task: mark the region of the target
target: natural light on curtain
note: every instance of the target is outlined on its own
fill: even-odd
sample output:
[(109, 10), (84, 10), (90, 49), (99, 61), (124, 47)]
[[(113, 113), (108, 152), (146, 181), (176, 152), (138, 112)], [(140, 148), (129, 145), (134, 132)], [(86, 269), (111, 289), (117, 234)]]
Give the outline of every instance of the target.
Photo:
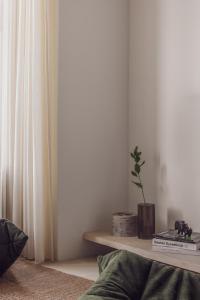
[(29, 240), (24, 255), (29, 258), (34, 258), (38, 262), (54, 258), (53, 233), (53, 215), (56, 186), (56, 106), (57, 92), (56, 81), (57, 16), (57, 0), (0, 0), (0, 103), (0, 129), (0, 216), (11, 220), (28, 234)]

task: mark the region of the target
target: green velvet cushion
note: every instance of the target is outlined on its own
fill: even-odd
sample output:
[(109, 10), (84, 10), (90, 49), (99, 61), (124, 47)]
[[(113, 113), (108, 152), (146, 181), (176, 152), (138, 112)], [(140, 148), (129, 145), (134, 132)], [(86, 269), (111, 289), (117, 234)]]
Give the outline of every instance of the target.
[(192, 272), (157, 262), (153, 261), (152, 264), (151, 270), (149, 274), (148, 280), (146, 284), (144, 292), (142, 296), (141, 300), (200, 300), (200, 275)]
[(115, 251), (103, 256), (99, 256), (98, 260), (100, 275), (98, 279), (88, 291), (85, 295), (80, 298), (82, 300), (150, 300), (200, 300), (200, 275), (178, 268), (177, 268), (147, 259), (127, 251)]
[[(98, 259), (100, 274), (98, 279), (87, 293), (87, 295), (81, 299), (108, 299), (106, 300), (117, 299), (121, 300), (136, 299), (134, 300), (140, 299), (144, 289), (145, 283), (148, 277), (149, 272), (151, 267), (151, 260), (146, 260), (144, 261), (142, 257), (135, 255), (133, 257), (132, 253), (125, 251), (116, 251), (111, 253), (104, 256), (105, 257), (100, 256)], [(140, 269), (140, 272), (137, 270)]]

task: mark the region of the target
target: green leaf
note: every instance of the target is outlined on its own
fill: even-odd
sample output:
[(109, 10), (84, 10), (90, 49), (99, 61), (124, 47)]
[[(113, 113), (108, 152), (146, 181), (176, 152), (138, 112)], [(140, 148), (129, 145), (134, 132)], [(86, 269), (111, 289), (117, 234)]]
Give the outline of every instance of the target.
[(138, 163), (140, 161), (140, 157), (138, 156), (136, 156), (135, 161)]
[(143, 187), (141, 183), (136, 182), (132, 181), (132, 182), (140, 188), (142, 188)]
[(131, 171), (131, 174), (136, 177), (137, 177), (137, 174), (133, 171)]
[(139, 164), (135, 164), (135, 172), (139, 174), (140, 172), (140, 165)]
[(138, 151), (138, 146), (136, 146), (134, 150), (134, 154), (137, 155)]
[(133, 159), (135, 159), (135, 155), (131, 152), (130, 154)]
[(140, 165), (140, 167), (144, 165), (145, 163), (145, 161), (143, 161)]

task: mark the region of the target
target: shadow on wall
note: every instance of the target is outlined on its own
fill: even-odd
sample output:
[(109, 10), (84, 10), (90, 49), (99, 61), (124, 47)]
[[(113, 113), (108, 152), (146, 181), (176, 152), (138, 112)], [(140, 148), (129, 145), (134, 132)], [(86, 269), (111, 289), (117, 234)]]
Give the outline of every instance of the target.
[(158, 186), (157, 190), (156, 201), (156, 230), (159, 231), (166, 229), (168, 222), (168, 218), (162, 217), (166, 215), (167, 205), (167, 200), (169, 197), (169, 188), (167, 184), (167, 166), (164, 164), (161, 165), (160, 161), (161, 160), (157, 161), (157, 169), (156, 182)]
[[(194, 230), (200, 230), (199, 218), (196, 210), (200, 209), (199, 199), (200, 195), (200, 165), (199, 161), (200, 145), (199, 131), (200, 125), (200, 43), (199, 34), (200, 22), (199, 13), (200, 3), (196, 1), (192, 4), (185, 1), (165, 1), (153, 0), (148, 2), (144, 0), (135, 0), (131, 2), (130, 36), (131, 34), (130, 48), (130, 145), (139, 145), (147, 162), (143, 176), (146, 196), (148, 202), (156, 202), (156, 230), (163, 230), (172, 225), (174, 219), (183, 218), (190, 223)], [(130, 209), (133, 201), (135, 206), (141, 199), (136, 188), (132, 186), (130, 181)]]
[[(200, 120), (200, 94), (189, 94), (187, 90), (188, 96), (181, 97), (174, 110), (174, 119), (172, 125), (174, 129), (172, 142), (176, 150), (174, 154), (174, 171), (176, 178), (174, 174), (173, 180), (176, 181), (176, 186), (172, 186), (172, 192), (174, 196), (173, 200), (182, 211), (184, 218), (187, 222), (191, 222), (190, 227), (191, 225), (196, 232), (200, 230), (199, 218), (197, 211), (200, 207), (199, 199), (200, 197), (200, 165), (199, 161), (200, 153), (200, 140), (199, 136)], [(200, 71), (200, 64), (197, 69)], [(200, 86), (200, 79), (199, 84)]]
[[(159, 157), (157, 149), (158, 139), (157, 141), (158, 135), (157, 130), (159, 125), (158, 120), (159, 90), (158, 72), (159, 68), (159, 38), (160, 34), (159, 23), (159, 7), (157, 1), (146, 1), (136, 0), (130, 2), (130, 9), (131, 13), (130, 20), (130, 77), (129, 91), (130, 95), (129, 104), (129, 135), (130, 147), (139, 146), (146, 161), (143, 176), (144, 188), (147, 201), (156, 203), (157, 193), (157, 170), (159, 162)], [(142, 201), (140, 192), (132, 184), (130, 178), (129, 183), (129, 208), (132, 210), (136, 210), (137, 203)]]
[(173, 229), (175, 228), (175, 221), (179, 220), (183, 220), (183, 215), (181, 209), (178, 209), (173, 207), (169, 207), (167, 210), (167, 214), (168, 228)]
[(159, 68), (157, 81), (159, 89), (158, 94), (158, 108), (159, 110), (157, 124), (157, 152), (161, 154), (157, 166), (157, 181), (158, 185), (157, 196), (157, 205), (158, 215), (157, 224), (160, 229), (167, 227), (173, 227), (173, 222), (177, 219), (183, 219), (191, 225), (194, 230), (200, 231), (198, 214), (196, 212), (200, 207), (199, 203), (200, 189), (199, 185), (200, 175), (199, 159), (200, 147), (198, 127), (200, 129), (200, 64), (199, 53), (200, 49), (199, 30), (200, 23), (198, 9), (200, 4), (190, 5), (186, 2), (182, 4), (178, 1), (168, 1), (159, 5), (160, 9), (158, 13), (160, 20), (157, 18), (160, 30), (160, 37), (158, 37), (160, 45), (158, 48), (160, 62), (157, 64)]

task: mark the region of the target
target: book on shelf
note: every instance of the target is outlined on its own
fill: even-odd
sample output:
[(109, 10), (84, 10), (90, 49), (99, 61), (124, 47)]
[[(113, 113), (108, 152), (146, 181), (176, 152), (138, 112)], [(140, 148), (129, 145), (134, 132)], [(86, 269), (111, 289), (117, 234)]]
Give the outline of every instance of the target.
[(199, 249), (200, 249), (200, 242), (198, 243), (192, 243), (182, 242), (171, 240), (167, 240), (155, 238), (153, 238), (152, 243), (153, 246), (168, 247), (176, 249), (183, 249), (188, 250), (195, 251)]
[(169, 247), (153, 246), (152, 247), (152, 251), (164, 253), (181, 254), (186, 255), (199, 256), (200, 254), (200, 250), (193, 251), (193, 250), (178, 249)]
[(200, 233), (194, 232), (192, 234), (190, 239), (187, 238), (187, 239), (182, 235), (178, 234), (177, 230), (174, 230), (170, 229), (170, 230), (154, 234), (154, 238), (167, 240), (174, 241), (178, 242), (189, 243), (193, 244), (200, 243)]
[(162, 232), (161, 232), (154, 235), (154, 237), (152, 241), (152, 246), (163, 247), (174, 249), (181, 250), (181, 249), (186, 250), (196, 251), (200, 249), (200, 233), (195, 233), (197, 232), (192, 233), (190, 239), (186, 239), (185, 237), (178, 234), (176, 230), (170, 230)]

